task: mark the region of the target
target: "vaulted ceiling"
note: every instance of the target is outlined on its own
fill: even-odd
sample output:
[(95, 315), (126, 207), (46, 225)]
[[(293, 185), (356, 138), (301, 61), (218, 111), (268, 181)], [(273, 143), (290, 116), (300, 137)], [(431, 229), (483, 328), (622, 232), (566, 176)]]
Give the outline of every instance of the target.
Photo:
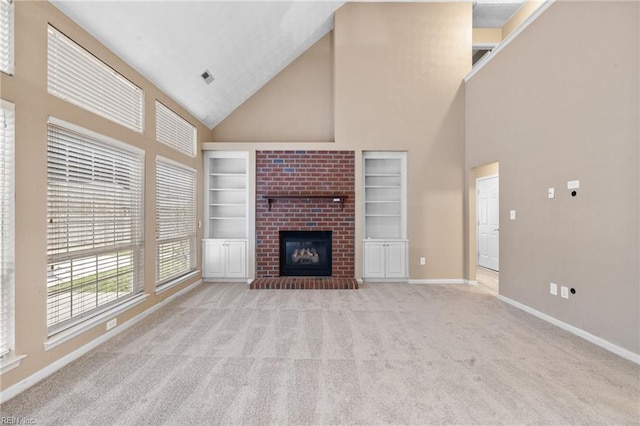
[[(52, 0), (53, 4), (207, 126), (213, 128), (301, 54), (332, 29), (334, 12), (346, 2), (339, 1), (104, 1)], [(477, 0), (473, 17), (487, 24), (492, 16), (501, 15), (490, 24), (498, 25), (513, 14), (522, 0)], [(214, 78), (208, 84), (201, 75), (206, 72)]]

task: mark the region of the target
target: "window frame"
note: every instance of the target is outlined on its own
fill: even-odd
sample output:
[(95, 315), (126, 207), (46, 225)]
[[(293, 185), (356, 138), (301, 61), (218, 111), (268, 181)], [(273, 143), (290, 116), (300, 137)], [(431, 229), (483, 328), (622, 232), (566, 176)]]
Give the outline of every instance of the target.
[(14, 297), (15, 285), (15, 109), (13, 103), (0, 99), (1, 126), (0, 141), (0, 159), (3, 163), (2, 183), (0, 181), (0, 232), (2, 237), (0, 241), (0, 304), (1, 310), (0, 321), (0, 359), (4, 360), (12, 356), (15, 352), (15, 301)]
[[(47, 327), (49, 337), (128, 302), (144, 292), (144, 189), (145, 151), (138, 148), (81, 127), (50, 116), (47, 127), (47, 214), (48, 218), (47, 241)], [(107, 238), (100, 243), (99, 233), (93, 233), (89, 244), (82, 240), (79, 249), (53, 249), (58, 237), (65, 234), (64, 227), (77, 229), (78, 224), (88, 217), (85, 213), (77, 213), (85, 209), (91, 211), (94, 216), (107, 219), (106, 224), (110, 218), (107, 207), (97, 208), (103, 200), (96, 201), (96, 185), (103, 185), (101, 195), (108, 196), (109, 184), (114, 187), (125, 182), (131, 184), (130, 197), (134, 204), (129, 204), (129, 211), (126, 206), (121, 210), (122, 216), (130, 215), (131, 241), (127, 243), (126, 239), (127, 231), (118, 236), (111, 235), (112, 241)], [(72, 310), (67, 318), (52, 321), (52, 307), (59, 306), (59, 302), (51, 302), (53, 287), (64, 283), (50, 284), (55, 281), (51, 276), (56, 265), (64, 265), (60, 276), (75, 277), (73, 270), (73, 261), (79, 262), (79, 268), (92, 264), (87, 259), (95, 259), (95, 279), (96, 291), (86, 293), (96, 297), (95, 307), (74, 314)], [(106, 278), (100, 278), (107, 266), (113, 266), (113, 257), (116, 256), (116, 274), (110, 276), (116, 280), (116, 296), (120, 289), (120, 277), (126, 274), (127, 260), (123, 260), (124, 267), (120, 263), (120, 254), (127, 251), (131, 251), (129, 263), (131, 271), (131, 291), (114, 299), (100, 301), (100, 293), (110, 293), (106, 289), (100, 290), (100, 285), (104, 284)], [(58, 189), (52, 189), (52, 181), (59, 182), (64, 180), (51, 178), (65, 175), (65, 170), (69, 177), (67, 185), (69, 193), (61, 195), (60, 200), (73, 200), (68, 203), (76, 210), (76, 219), (73, 219), (73, 212), (62, 208), (62, 216), (72, 219), (59, 226), (53, 217), (58, 217), (53, 212), (53, 204), (56, 200), (53, 195)], [(118, 169), (114, 159), (112, 181), (108, 181), (108, 160), (95, 154), (99, 151), (112, 155), (113, 159), (120, 157), (122, 164), (128, 162), (131, 173), (128, 177), (125, 168)], [(53, 128), (62, 133), (67, 132), (83, 142), (75, 146), (72, 140), (56, 141), (52, 135)], [(55, 143), (70, 145), (69, 157), (62, 156), (55, 152)], [(71, 285), (69, 292), (71, 308), (73, 309), (74, 290), (73, 278), (69, 278)], [(71, 148), (79, 151), (86, 149), (86, 155), (94, 161), (79, 157)], [(85, 184), (93, 198), (73, 194), (84, 193)], [(122, 199), (108, 199), (116, 209)], [(114, 229), (122, 230), (118, 226), (127, 221), (113, 221)], [(71, 166), (66, 170), (63, 163), (67, 158)], [(61, 294), (66, 290), (62, 286), (57, 292)], [(64, 189), (64, 182), (56, 184)], [(118, 194), (116, 190), (112, 189), (111, 194)], [(105, 217), (99, 215), (107, 210)], [(84, 277), (78, 273), (78, 280)], [(85, 174), (79, 175), (80, 168)], [(117, 219), (117, 213), (113, 213), (113, 217)], [(88, 235), (87, 231), (81, 231), (84, 235)], [(77, 293), (83, 293), (82, 287)], [(127, 194), (126, 190), (121, 190), (122, 193)], [(92, 163), (96, 169), (91, 169)], [(90, 202), (93, 207), (87, 207)], [(127, 159), (124, 155), (131, 155)], [(121, 266), (125, 272), (120, 271)], [(72, 235), (67, 231), (67, 236)]]
[(141, 134), (144, 133), (145, 105), (145, 95), (144, 90), (92, 53), (53, 26), (48, 24), (47, 35), (47, 89), (49, 93), (75, 105)]
[[(14, 28), (14, 9), (15, 5), (13, 0), (0, 0), (0, 57), (1, 59), (5, 54), (7, 58), (6, 64), (0, 59), (0, 71), (8, 75), (13, 75), (14, 69), (14, 37), (15, 33)], [(6, 32), (6, 40), (2, 36), (3, 32)], [(4, 48), (5, 43), (6, 41), (6, 52)]]
[[(155, 101), (156, 114), (156, 140), (184, 154), (195, 158), (197, 151), (197, 128), (178, 114), (158, 100)], [(186, 137), (188, 132), (192, 132), (188, 139)]]
[[(183, 164), (161, 156), (156, 156), (156, 163), (156, 279), (156, 287), (161, 288), (183, 278), (197, 270), (197, 183), (198, 175), (197, 170)], [(175, 200), (179, 197), (187, 194), (184, 187), (178, 186), (180, 182), (167, 176), (163, 179), (160, 178), (160, 171), (163, 167), (171, 169), (173, 174), (183, 172), (190, 174), (193, 185), (192, 190), (188, 192), (190, 200), (181, 199), (182, 202), (191, 202), (187, 216), (181, 221), (171, 221), (163, 222), (162, 217), (165, 213), (162, 209), (162, 204), (166, 204), (170, 200)], [(161, 248), (162, 244), (180, 243), (178, 242), (188, 243), (190, 248), (187, 268), (166, 276), (162, 276)], [(177, 229), (182, 225), (186, 225), (184, 229), (188, 229), (188, 232), (178, 235)], [(173, 195), (161, 201), (160, 193)], [(161, 185), (164, 183), (173, 184), (173, 190)], [(167, 231), (167, 226), (174, 226), (173, 230)], [(165, 231), (170, 234), (163, 238)]]

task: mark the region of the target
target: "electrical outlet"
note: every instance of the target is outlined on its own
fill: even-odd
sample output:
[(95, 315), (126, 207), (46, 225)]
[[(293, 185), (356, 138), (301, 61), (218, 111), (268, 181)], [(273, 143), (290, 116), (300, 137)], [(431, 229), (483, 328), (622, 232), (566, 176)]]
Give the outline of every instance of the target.
[(516, 211), (514, 210), (510, 210), (510, 219), (512, 220), (516, 220)]
[(117, 318), (114, 318), (107, 322), (106, 326), (106, 330), (108, 331), (117, 326)]
[(556, 296), (558, 295), (558, 291), (557, 284), (556, 284), (552, 282), (550, 284), (550, 294)]
[(555, 189), (553, 188), (548, 188), (548, 197), (549, 199), (553, 199), (555, 196)]
[(426, 258), (424, 257), (420, 257), (420, 265), (426, 265)]
[(565, 299), (568, 299), (569, 297), (569, 291), (568, 287), (564, 286), (561, 286), (561, 297)]

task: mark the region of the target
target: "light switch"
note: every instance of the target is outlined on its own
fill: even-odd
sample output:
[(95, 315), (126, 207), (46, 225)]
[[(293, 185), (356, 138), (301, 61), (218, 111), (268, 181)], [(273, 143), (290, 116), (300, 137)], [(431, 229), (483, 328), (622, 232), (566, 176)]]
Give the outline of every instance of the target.
[(548, 188), (548, 197), (549, 199), (553, 199), (555, 196), (555, 189), (553, 188)]
[(556, 284), (552, 282), (550, 284), (550, 294), (555, 295), (557, 296), (558, 292), (557, 284)]
[(511, 220), (515, 220), (516, 218), (516, 211), (514, 210), (510, 210), (510, 218)]
[(564, 286), (561, 286), (561, 297), (565, 299), (568, 299), (569, 297), (569, 291), (568, 287)]
[(567, 188), (570, 189), (579, 189), (580, 185), (580, 184), (579, 180), (574, 180), (572, 181), (568, 181), (567, 184)]

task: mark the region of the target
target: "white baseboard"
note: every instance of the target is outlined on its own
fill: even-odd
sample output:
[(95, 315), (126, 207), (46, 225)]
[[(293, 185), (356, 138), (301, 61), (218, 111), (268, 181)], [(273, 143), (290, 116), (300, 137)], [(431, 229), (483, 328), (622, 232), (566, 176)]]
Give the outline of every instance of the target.
[(477, 286), (478, 282), (474, 280), (458, 279), (410, 279), (408, 284), (413, 284), (436, 285), (468, 285)]
[(618, 346), (579, 328), (566, 323), (551, 316), (543, 313), (523, 304), (501, 295), (497, 295), (498, 300), (502, 301), (526, 312), (588, 341), (594, 344), (637, 364), (640, 364), (640, 355)]
[(62, 368), (103, 343), (134, 325), (158, 310), (171, 301), (199, 286), (203, 281), (199, 280), (177, 292), (126, 322), (121, 325), (114, 328), (83, 346), (68, 354), (23, 380), (0, 392), (0, 403), (4, 403)]

